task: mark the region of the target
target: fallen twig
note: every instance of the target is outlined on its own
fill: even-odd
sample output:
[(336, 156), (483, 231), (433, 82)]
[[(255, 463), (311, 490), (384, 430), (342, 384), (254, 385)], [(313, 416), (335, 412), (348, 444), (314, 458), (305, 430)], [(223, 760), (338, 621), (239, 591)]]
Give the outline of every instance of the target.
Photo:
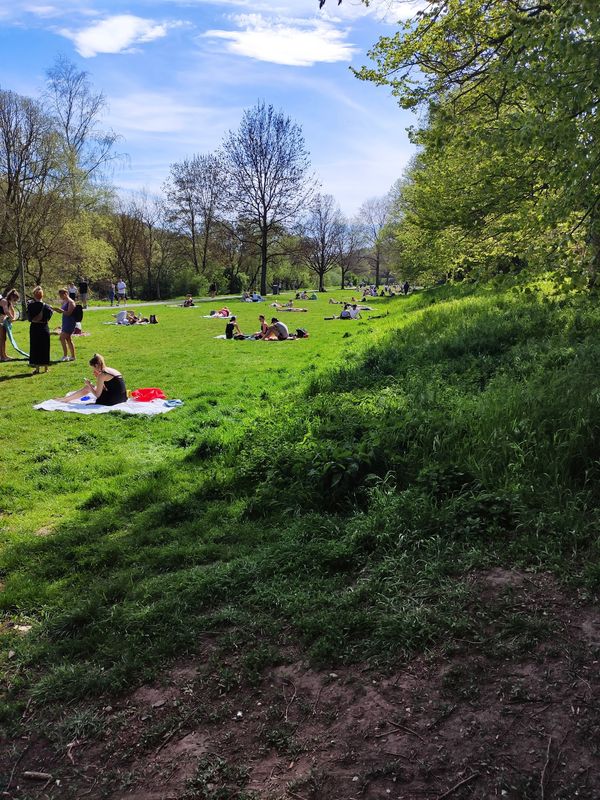
[(189, 720), (192, 717), (198, 712), (198, 708), (194, 708), (190, 713), (186, 715), (174, 729), (165, 737), (163, 741), (158, 747), (155, 751), (154, 755), (156, 756), (182, 728)]
[(471, 775), (465, 779), (464, 779), (453, 786), (448, 790), (441, 795), (438, 796), (437, 800), (443, 800), (448, 797), (457, 790), (464, 785), (468, 783), (480, 775), (477, 771)]
[(416, 737), (420, 740), (425, 743), (426, 741), (418, 732), (404, 725), (395, 722), (391, 720), (388, 720), (389, 724), (397, 728), (405, 731)]
[(549, 737), (548, 744), (546, 752), (546, 758), (540, 779), (540, 792), (541, 800), (545, 800), (545, 789), (546, 773), (550, 760), (550, 756), (552, 741), (552, 737)]
[(293, 695), (288, 703), (285, 691), (285, 684), (283, 687), (283, 694), (286, 705), (284, 717), (285, 722), (288, 722), (288, 712), (290, 707), (294, 701), (296, 697), (297, 693), (296, 687), (294, 683), (290, 681), (290, 682), (293, 687)]
[(13, 766), (9, 779), (8, 783), (5, 790), (7, 794), (10, 789), (16, 768), (19, 763), (28, 750), (30, 746), (29, 742), (18, 757)]
[(312, 709), (312, 713), (313, 717), (316, 713), (316, 710), (319, 703), (320, 697), (323, 690), (323, 686), (322, 685), (319, 689), (315, 702)]
[(23, 712), (21, 719), (23, 721), (25, 718), (28, 712), (30, 706), (32, 702), (32, 697), (30, 697), (27, 702), (26, 706)]
[(29, 780), (45, 781), (47, 782), (52, 779), (52, 775), (48, 773), (36, 771), (24, 771), (22, 774), (24, 778), (31, 779)]

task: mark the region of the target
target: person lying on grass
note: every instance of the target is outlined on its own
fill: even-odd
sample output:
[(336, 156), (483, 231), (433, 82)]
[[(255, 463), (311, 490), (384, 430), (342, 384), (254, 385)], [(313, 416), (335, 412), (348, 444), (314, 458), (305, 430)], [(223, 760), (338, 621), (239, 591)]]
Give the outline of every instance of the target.
[(54, 398), (57, 402), (70, 403), (89, 395), (95, 396), (95, 404), (109, 406), (119, 404), (127, 401), (127, 392), (123, 376), (115, 369), (108, 367), (102, 355), (95, 353), (89, 362), (96, 380), (95, 386), (87, 377), (82, 388), (65, 396)]

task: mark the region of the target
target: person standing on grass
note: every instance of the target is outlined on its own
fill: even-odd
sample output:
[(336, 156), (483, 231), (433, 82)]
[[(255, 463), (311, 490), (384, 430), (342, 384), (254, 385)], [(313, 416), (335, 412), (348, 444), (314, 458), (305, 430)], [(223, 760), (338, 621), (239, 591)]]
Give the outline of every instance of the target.
[(52, 310), (62, 313), (62, 320), (60, 338), (63, 354), (61, 361), (71, 361), (75, 360), (75, 349), (71, 338), (74, 331), (76, 322), (73, 316), (75, 308), (75, 303), (69, 296), (67, 290), (63, 288), (59, 290), (58, 294), (62, 305), (58, 308), (52, 306)]
[(79, 284), (79, 293), (82, 306), (84, 309), (87, 308), (88, 288), (89, 290), (88, 282), (86, 278), (82, 277)]
[(110, 302), (110, 305), (113, 306), (115, 297), (115, 286), (114, 282), (111, 281), (109, 284), (108, 293), (108, 298)]
[(20, 296), (18, 292), (13, 288), (8, 292), (6, 296), (0, 299), (0, 363), (14, 360), (9, 357), (6, 350), (7, 334), (7, 328), (11, 326), (16, 317), (15, 304), (19, 302)]
[(117, 307), (120, 303), (120, 301), (127, 302), (127, 289), (125, 281), (121, 278), (119, 278), (116, 286), (117, 292)]
[(70, 298), (74, 301), (76, 301), (77, 297), (77, 288), (74, 283), (72, 280), (67, 289)]
[(33, 300), (27, 305), (27, 317), (30, 323), (30, 336), (29, 365), (35, 368), (33, 374), (39, 374), (41, 366), (47, 372), (50, 361), (50, 332), (48, 324), (53, 312), (51, 307), (43, 301), (44, 293), (41, 286), (36, 286), (33, 291)]

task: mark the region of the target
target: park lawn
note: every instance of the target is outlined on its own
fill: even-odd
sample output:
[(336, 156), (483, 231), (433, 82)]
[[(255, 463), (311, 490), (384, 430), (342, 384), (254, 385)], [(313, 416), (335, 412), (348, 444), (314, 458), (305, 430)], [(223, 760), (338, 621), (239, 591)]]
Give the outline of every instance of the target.
[[(161, 418), (82, 417), (31, 411), (32, 403), (74, 387), (84, 375), (83, 360), (53, 368), (50, 374), (0, 383), (4, 408), (10, 398), (8, 429), (24, 431), (12, 440), (10, 471), (5, 472), (0, 607), (11, 622), (32, 628), (25, 636), (11, 628), (4, 637), (2, 671), (9, 687), (9, 718), (28, 691), (44, 701), (61, 701), (121, 691), (155, 674), (169, 659), (195, 652), (204, 635), (216, 636), (220, 647), (243, 654), (245, 675), (255, 675), (293, 644), (319, 664), (358, 661), (380, 664), (442, 643), (448, 652), (461, 640), (475, 643), (492, 658), (511, 658), (553, 633), (552, 622), (537, 608), (479, 602), (471, 575), (498, 566), (553, 573), (592, 598), (600, 585), (597, 417), (600, 410), (598, 311), (586, 298), (558, 296), (551, 291), (440, 288), (408, 298), (375, 301), (378, 319), (354, 322), (326, 321), (329, 294), (308, 305), (310, 313), (280, 317), (310, 330), (310, 339), (286, 343), (230, 342), (215, 339), (224, 323), (202, 319), (200, 310), (156, 307), (160, 325), (129, 329), (102, 325), (104, 312), (89, 312), (84, 323), (93, 335), (80, 347), (83, 355), (99, 350), (125, 374), (130, 387), (156, 385), (186, 404)], [(235, 306), (243, 330), (253, 330), (262, 305)], [(13, 363), (5, 375), (20, 375), (24, 368)]]
[[(375, 300), (391, 314), (386, 320), (349, 322), (323, 320), (340, 307), (328, 304), (329, 297), (348, 296), (352, 293), (331, 292), (316, 301), (307, 301), (308, 314), (282, 313), (278, 316), (292, 329), (305, 326), (311, 334), (308, 339), (287, 343), (235, 342), (213, 339), (224, 332), (225, 322), (202, 318), (224, 301), (216, 301), (188, 309), (160, 305), (140, 308), (144, 314), (157, 313), (159, 326), (122, 327), (105, 325), (114, 311), (91, 311), (85, 314), (84, 329), (92, 335), (76, 341), (77, 361), (52, 365), (48, 374), (32, 376), (25, 362), (4, 363), (0, 378), (0, 406), (6, 430), (11, 430), (11, 459), (1, 459), (0, 468), (3, 540), (51, 532), (58, 525), (76, 521), (84, 498), (102, 489), (117, 496), (133, 481), (140, 481), (144, 474), (171, 461), (180, 462), (187, 452), (209, 429), (225, 443), (254, 412), (277, 394), (295, 391), (306, 375), (327, 368), (339, 358), (352, 359), (352, 349), (363, 340), (377, 335), (402, 313), (404, 301)], [(33, 411), (33, 404), (80, 387), (85, 377), (93, 377), (87, 363), (94, 352), (99, 352), (125, 375), (129, 389), (153, 385), (162, 388), (169, 397), (183, 399), (185, 406), (160, 418), (150, 419), (112, 415), (86, 417)], [(277, 315), (268, 304), (249, 304), (227, 299), (244, 332), (251, 333), (258, 329), (258, 314)], [(28, 325), (15, 325), (16, 342), (26, 350)], [(52, 337), (51, 356), (57, 359), (62, 355), (57, 335)], [(183, 479), (196, 480), (189, 473)]]

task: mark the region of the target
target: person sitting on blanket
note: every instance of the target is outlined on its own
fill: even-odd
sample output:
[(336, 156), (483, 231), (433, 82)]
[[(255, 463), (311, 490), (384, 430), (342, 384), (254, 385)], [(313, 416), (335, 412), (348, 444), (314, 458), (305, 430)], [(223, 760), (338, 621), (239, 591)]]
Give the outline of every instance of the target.
[(273, 317), (271, 323), (262, 339), (268, 341), (286, 340), (290, 338), (289, 331), (286, 325), (278, 320), (277, 318)]
[(260, 339), (264, 338), (265, 334), (267, 333), (268, 327), (266, 320), (264, 315), (259, 315), (260, 331), (254, 334), (254, 339)]
[(116, 405), (127, 401), (127, 391), (123, 377), (120, 372), (107, 366), (103, 356), (95, 353), (89, 361), (96, 379), (96, 385), (92, 384), (90, 380), (86, 378), (82, 388), (65, 396), (54, 398), (58, 402), (70, 403), (80, 399), (87, 395), (96, 397), (95, 404), (109, 406)]
[(185, 299), (182, 305), (187, 308), (188, 307), (193, 307), (194, 303), (193, 298), (191, 294), (188, 294)]
[(225, 335), (226, 339), (244, 339), (245, 337), (240, 328), (235, 316), (232, 316), (226, 325), (225, 331)]

